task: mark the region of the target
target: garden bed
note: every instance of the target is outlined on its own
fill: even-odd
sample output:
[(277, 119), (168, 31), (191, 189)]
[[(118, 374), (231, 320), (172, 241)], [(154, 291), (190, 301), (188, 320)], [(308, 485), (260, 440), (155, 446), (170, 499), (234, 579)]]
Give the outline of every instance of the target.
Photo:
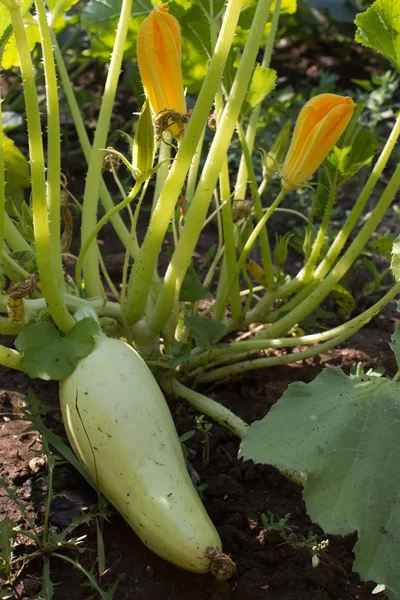
[[(312, 568), (312, 550), (300, 546), (311, 531), (321, 541), (327, 538), (318, 527), (312, 524), (305, 511), (300, 488), (280, 475), (271, 467), (263, 467), (236, 460), (239, 440), (221, 426), (212, 425), (210, 441), (210, 463), (204, 467), (202, 453), (202, 438), (200, 432), (186, 442), (192, 466), (207, 487), (203, 493), (203, 501), (221, 536), (224, 548), (237, 564), (237, 575), (229, 581), (219, 583), (210, 575), (197, 575), (184, 572), (160, 559), (148, 550), (117, 514), (113, 513), (104, 525), (107, 570), (100, 583), (106, 588), (120, 578), (114, 598), (118, 600), (285, 600), (370, 600), (385, 597), (372, 595), (375, 582), (364, 583), (352, 571), (354, 536), (344, 539), (330, 535), (327, 551), (321, 554), (319, 567)], [(387, 343), (397, 319), (394, 302), (384, 312), (343, 346), (304, 364), (257, 371), (246, 377), (221, 383), (205, 390), (249, 422), (263, 417), (291, 383), (298, 380), (311, 381), (325, 366), (340, 366), (347, 374), (351, 367), (361, 360), (365, 367), (384, 367), (389, 376), (396, 372), (396, 363)], [(40, 521), (44, 494), (41, 478), (45, 465), (37, 458), (41, 448), (40, 438), (35, 431), (25, 432), (28, 424), (17, 409), (24, 403), (30, 382), (27, 377), (14, 371), (1, 369), (0, 407), (1, 415), (0, 456), (0, 472), (17, 489), (22, 499), (30, 505), (30, 514)], [(52, 519), (53, 526), (63, 528), (84, 507), (96, 503), (96, 495), (69, 464), (56, 467), (54, 483), (57, 496), (53, 502)], [(82, 600), (95, 597), (87, 587), (82, 587), (86, 580), (81, 573), (65, 562), (51, 558), (52, 581), (60, 584), (55, 591), (55, 600)], [(34, 381), (33, 388), (43, 404), (51, 404), (56, 410), (47, 416), (47, 426), (63, 437), (56, 384)], [(269, 512), (280, 518), (290, 513), (287, 524), (297, 536), (298, 547), (287, 544), (276, 531), (263, 536), (261, 514)], [(41, 561), (33, 561), (18, 577), (16, 588), (18, 594), (35, 598), (41, 587)], [(79, 533), (87, 536), (85, 553), (70, 553), (88, 569), (96, 563), (96, 526), (80, 528)], [(180, 435), (195, 428), (194, 410), (183, 403), (172, 401), (170, 405)], [(3, 496), (0, 500), (0, 516), (7, 514), (21, 525), (21, 519), (15, 506)]]

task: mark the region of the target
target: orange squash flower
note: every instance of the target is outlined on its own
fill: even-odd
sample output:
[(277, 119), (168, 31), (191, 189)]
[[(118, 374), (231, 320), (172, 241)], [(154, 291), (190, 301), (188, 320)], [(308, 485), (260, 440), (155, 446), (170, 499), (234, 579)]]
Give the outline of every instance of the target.
[(305, 104), (298, 117), (293, 136), (282, 170), (283, 179), (282, 188), (287, 191), (299, 186), (311, 177), (336, 143), (346, 128), (352, 116), (355, 105), (351, 98), (329, 93), (325, 93), (314, 97)]
[[(157, 115), (161, 113), (174, 113), (186, 115), (186, 104), (185, 100), (181, 67), (181, 37), (179, 24), (175, 17), (169, 14), (167, 4), (155, 5), (148, 17), (143, 21), (138, 34), (137, 48), (138, 64), (143, 85), (147, 97), (148, 97), (153, 115)], [(183, 128), (182, 124), (174, 123), (171, 128), (173, 135), (178, 135)]]

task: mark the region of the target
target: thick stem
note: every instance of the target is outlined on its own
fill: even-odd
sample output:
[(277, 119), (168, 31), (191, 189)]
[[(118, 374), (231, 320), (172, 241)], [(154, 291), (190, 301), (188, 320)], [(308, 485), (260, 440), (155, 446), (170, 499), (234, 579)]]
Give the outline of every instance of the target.
[[(63, 90), (67, 98), (69, 107), (75, 126), (81, 147), (87, 163), (89, 163), (91, 151), (91, 146), (75, 96), (63, 58), (55, 37), (53, 37), (54, 52), (56, 59)], [(112, 217), (111, 222), (121, 242), (129, 251), (131, 255), (135, 258), (138, 252), (138, 246), (135, 240), (131, 238), (130, 234), (118, 213)], [(108, 212), (115, 206), (102, 178), (100, 179), (100, 198), (104, 208)]]
[(199, 140), (196, 150), (195, 154), (193, 157), (191, 165), (188, 174), (186, 188), (186, 198), (189, 203), (193, 198), (197, 182), (198, 174), (199, 169), (202, 150), (205, 134), (205, 127)]
[[(339, 255), (355, 226), (362, 211), (386, 165), (396, 143), (400, 135), (400, 114), (396, 120), (395, 124), (389, 137), (377, 161), (346, 222), (336, 237), (323, 260), (317, 268), (315, 274), (315, 278), (322, 279), (327, 274)], [(272, 292), (268, 292), (247, 316), (246, 321), (247, 324), (260, 320), (264, 320), (270, 306), (278, 299), (287, 297), (304, 286), (303, 278), (304, 270), (302, 270), (295, 279), (283, 286), (279, 289)]]
[(306, 299), (301, 302), (297, 307), (288, 314), (283, 317), (266, 331), (262, 337), (274, 337), (283, 335), (310, 313), (317, 307), (330, 292), (348, 270), (359, 255), (363, 248), (390, 206), (400, 185), (400, 163), (397, 167), (379, 201), (365, 224), (348, 249), (329, 274), (309, 295)]
[[(248, 147), (244, 132), (241, 123), (238, 123), (237, 127), (239, 138), (241, 144), (243, 155), (247, 169), (247, 172), (250, 178), (250, 186), (254, 203), (254, 211), (257, 222), (261, 221), (263, 214), (263, 209), (260, 196), (258, 192), (253, 164), (252, 164), (250, 151)], [(265, 276), (266, 286), (269, 290), (274, 287), (274, 276), (271, 253), (267, 230), (265, 227), (260, 232), (259, 241), (261, 250), (262, 262)]]
[(17, 351), (13, 349), (8, 348), (4, 346), (0, 345), (0, 364), (6, 367), (21, 371), (23, 370), (20, 364), (21, 359), (22, 355)]
[(21, 327), (12, 323), (9, 319), (4, 317), (0, 317), (0, 335), (16, 335), (21, 332)]
[(323, 279), (339, 255), (356, 224), (360, 215), (385, 167), (395, 145), (400, 135), (400, 114), (396, 120), (394, 127), (382, 151), (380, 156), (373, 169), (350, 214), (342, 228), (331, 245), (326, 256), (317, 269), (315, 275), (316, 279)]
[(400, 291), (400, 283), (397, 283), (383, 298), (358, 317), (341, 326), (341, 332), (336, 337), (308, 350), (277, 356), (249, 360), (215, 369), (198, 376), (197, 375), (196, 382), (201, 383), (207, 383), (240, 374), (251, 370), (292, 363), (307, 359), (329, 350), (343, 342), (350, 337), (363, 326), (371, 320), (388, 302), (396, 297)]
[(61, 137), (59, 113), (58, 89), (50, 29), (48, 25), (45, 7), (43, 0), (35, 0), (38, 17), (43, 59), (46, 87), (47, 119), (48, 124), (47, 131), (47, 142), (48, 146), (47, 157), (47, 200), (49, 216), (49, 225), (51, 252), (54, 274), (57, 278), (58, 287), (62, 290), (65, 284), (63, 270), (61, 250), (60, 211), (61, 183), (60, 179), (61, 169), (61, 150), (60, 143)]
[(78, 290), (80, 290), (82, 286), (81, 274), (82, 266), (84, 265), (85, 257), (90, 248), (91, 245), (100, 231), (112, 217), (130, 204), (137, 194), (141, 186), (141, 182), (136, 182), (130, 193), (123, 201), (116, 205), (100, 219), (90, 234), (86, 239), (81, 249), (76, 265), (75, 277)]
[(4, 239), (9, 247), (13, 251), (18, 251), (23, 250), (32, 252), (32, 249), (30, 245), (18, 230), (15, 225), (11, 218), (8, 216), (7, 212), (3, 211), (4, 221)]
[[(170, 169), (169, 174), (157, 204), (154, 210), (145, 238), (133, 267), (129, 281), (128, 294), (127, 321), (133, 323), (140, 320), (143, 314), (146, 304), (152, 277), (160, 250), (186, 176), (200, 139), (217, 89), (224, 69), (235, 33), (236, 26), (241, 12), (242, 0), (229, 0), (227, 6), (218, 41), (192, 115), (180, 145), (175, 159)], [(172, 304), (175, 296), (175, 284), (172, 293)], [(166, 323), (171, 311), (170, 310), (162, 326)]]
[[(81, 242), (82, 248), (96, 226), (99, 193), (102, 176), (103, 154), (102, 149), (106, 148), (111, 115), (120, 73), (132, 4), (132, 0), (123, 0), (117, 32), (101, 106), (98, 122), (90, 156), (83, 201), (83, 206), (81, 230)], [(95, 240), (93, 241), (83, 262), (83, 270), (86, 293), (90, 297), (105, 295), (101, 281)]]
[[(223, 234), (225, 249), (223, 263), (223, 274), (220, 278), (217, 291), (214, 309), (214, 317), (219, 320), (223, 319), (227, 306), (220, 302), (223, 291), (226, 278), (230, 279), (236, 267), (236, 251), (234, 235), (234, 230), (235, 226), (233, 221), (228, 163), (226, 154), (225, 154), (219, 177), (220, 199), (222, 207), (221, 211), (223, 228)], [(230, 299), (232, 315), (234, 319), (239, 319), (241, 312), (241, 303), (239, 281), (237, 278), (233, 284)], [(222, 94), (220, 90), (216, 95), (215, 108), (217, 116), (217, 130), (219, 126), (223, 108)]]
[[(179, 252), (181, 276), (183, 277), (192, 259), (193, 254), (226, 153), (228, 149), (240, 112), (254, 65), (272, 0), (260, 0), (257, 6), (249, 36), (238, 69), (236, 76), (217, 131), (210, 149), (207, 160), (183, 228), (179, 242)], [(176, 254), (172, 258), (166, 273), (163, 288), (156, 305), (150, 329), (155, 336), (163, 328), (168, 319), (174, 299), (176, 274)]]
[(29, 141), (32, 187), (32, 202), (33, 220), (37, 260), (40, 279), (44, 293), (51, 315), (55, 322), (62, 331), (67, 331), (76, 323), (67, 310), (63, 302), (62, 293), (58, 285), (58, 277), (54, 270), (50, 237), (49, 219), (46, 201), (46, 192), (45, 169), (41, 127), (37, 93), (35, 83), (34, 71), (23, 21), (20, 9), (11, 9), (10, 13), (17, 47), (23, 83), (26, 107)]
[(183, 398), (197, 410), (202, 413), (210, 417), (223, 426), (242, 439), (247, 432), (249, 426), (244, 421), (222, 405), (215, 401), (185, 386), (173, 378), (164, 377), (160, 383), (165, 392), (172, 395), (177, 398)]
[[(168, 171), (170, 166), (171, 152), (171, 145), (161, 140), (159, 152), (158, 157), (158, 163), (160, 166), (157, 171), (156, 177), (156, 181), (153, 198), (152, 207), (152, 213), (157, 203), (163, 188), (168, 175)], [(169, 141), (172, 141), (171, 137), (169, 135)], [(166, 132), (166, 137), (169, 134)]]
[(330, 188), (329, 196), (322, 222), (312, 248), (310, 256), (304, 268), (302, 279), (305, 282), (309, 281), (312, 277), (315, 266), (319, 258), (322, 249), (329, 223), (333, 206), (336, 199), (337, 191), (335, 187)]
[(229, 295), (231, 286), (235, 278), (239, 275), (240, 271), (245, 265), (245, 261), (262, 229), (263, 229), (277, 207), (284, 197), (286, 193), (283, 189), (281, 191), (270, 207), (269, 207), (260, 220), (249, 237), (244, 247), (241, 255), (239, 259), (234, 273), (231, 279), (226, 286), (224, 301)]

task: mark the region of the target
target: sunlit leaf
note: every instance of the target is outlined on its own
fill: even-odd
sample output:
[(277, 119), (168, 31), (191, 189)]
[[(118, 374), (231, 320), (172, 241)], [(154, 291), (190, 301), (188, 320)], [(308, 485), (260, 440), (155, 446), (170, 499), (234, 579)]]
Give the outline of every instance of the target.
[(357, 16), (355, 22), (357, 26), (356, 40), (365, 46), (374, 49), (390, 61), (397, 70), (400, 70), (400, 4), (399, 0), (376, 0), (372, 6), (365, 12)]
[(77, 322), (67, 335), (62, 338), (56, 328), (50, 322), (38, 322), (25, 328), (19, 335), (15, 342), (15, 347), (23, 353), (21, 364), (25, 372), (32, 378), (40, 378), (46, 380), (59, 380), (68, 376), (73, 372), (78, 361), (88, 355), (94, 349), (95, 343), (94, 337), (99, 333), (99, 326), (93, 318), (86, 318)]
[(243, 104), (242, 110), (244, 114), (252, 110), (265, 99), (266, 96), (274, 89), (276, 84), (277, 72), (273, 69), (265, 68), (260, 65), (257, 65), (254, 70), (250, 84)]
[[(19, 67), (19, 61), (15, 39), (14, 33), (12, 34), (6, 44), (3, 54), (1, 64), (3, 69), (10, 69), (13, 67)], [(40, 42), (40, 37), (38, 25), (35, 23), (31, 23), (27, 25), (26, 24), (25, 29), (28, 41), (30, 51), (32, 51), (36, 44)]]

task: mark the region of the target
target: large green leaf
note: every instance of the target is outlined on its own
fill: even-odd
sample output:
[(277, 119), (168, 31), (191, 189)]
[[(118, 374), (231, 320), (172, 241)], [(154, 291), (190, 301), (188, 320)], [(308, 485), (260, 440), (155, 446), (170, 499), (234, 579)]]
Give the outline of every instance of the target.
[[(110, 25), (110, 21), (118, 19), (120, 15), (122, 6), (122, 0), (89, 0), (82, 12), (82, 19), (87, 26), (97, 26)], [(132, 5), (132, 17), (135, 17), (148, 14), (152, 9), (152, 4), (151, 0), (133, 0)]]
[(78, 361), (88, 355), (94, 349), (95, 343), (94, 337), (99, 334), (99, 326), (95, 320), (89, 317), (76, 323), (66, 336), (61, 337), (56, 328), (49, 322), (39, 322), (25, 328), (16, 338), (15, 347), (23, 353), (21, 365), (25, 372), (32, 378), (40, 378), (46, 380), (59, 380), (65, 378), (73, 372)]
[(374, 376), (348, 377), (337, 367), (324, 370), (312, 383), (293, 383), (263, 420), (253, 423), (241, 445), (240, 456), (258, 463), (269, 463), (279, 469), (305, 473), (304, 497), (310, 517), (328, 533), (344, 535), (357, 531), (359, 540), (356, 544), (354, 569), (365, 579), (386, 585), (388, 597), (394, 600), (400, 593), (400, 502), (400, 388), (398, 383)]
[(399, 0), (376, 0), (372, 6), (366, 11), (357, 16), (355, 22), (357, 26), (356, 40), (362, 44), (375, 50), (385, 57), (400, 71), (400, 4)]

